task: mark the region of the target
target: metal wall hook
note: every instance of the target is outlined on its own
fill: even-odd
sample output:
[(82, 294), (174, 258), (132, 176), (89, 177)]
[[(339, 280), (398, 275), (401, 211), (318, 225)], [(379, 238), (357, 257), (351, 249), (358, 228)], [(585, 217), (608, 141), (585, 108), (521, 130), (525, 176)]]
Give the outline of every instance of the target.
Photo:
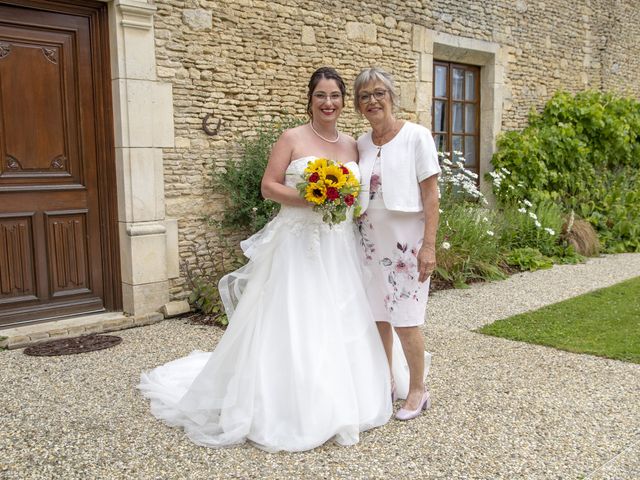
[(202, 121), (202, 128), (207, 135), (214, 136), (218, 134), (219, 129), (221, 125), (222, 119), (218, 119), (216, 126), (213, 129), (210, 125), (210, 121), (214, 116), (213, 112), (207, 114)]

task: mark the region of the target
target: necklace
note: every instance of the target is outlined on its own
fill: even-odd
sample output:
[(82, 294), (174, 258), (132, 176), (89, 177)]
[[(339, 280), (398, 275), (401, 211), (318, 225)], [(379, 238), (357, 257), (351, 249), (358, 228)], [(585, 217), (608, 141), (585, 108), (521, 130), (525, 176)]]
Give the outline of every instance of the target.
[[(387, 131), (380, 135), (377, 135), (372, 131), (372, 142), (379, 148), (386, 143), (395, 137), (395, 135), (399, 132), (398, 123), (395, 119), (393, 125)], [(377, 136), (377, 139), (373, 137)]]
[(329, 143), (337, 143), (339, 139), (339, 133), (336, 128), (336, 139), (332, 140), (326, 138), (316, 131), (314, 127), (312, 122), (310, 122), (309, 125), (314, 134), (316, 135), (323, 140)]

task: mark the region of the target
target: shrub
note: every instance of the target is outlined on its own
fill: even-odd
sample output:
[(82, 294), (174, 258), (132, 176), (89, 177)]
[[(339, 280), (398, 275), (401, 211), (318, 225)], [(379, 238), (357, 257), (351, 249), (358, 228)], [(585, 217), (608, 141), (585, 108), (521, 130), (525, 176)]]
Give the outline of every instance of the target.
[(545, 255), (551, 256), (556, 253), (563, 221), (563, 214), (559, 206), (549, 201), (542, 202), (534, 206), (531, 202), (525, 199), (516, 204), (512, 202), (504, 204), (497, 212), (496, 218), (498, 237), (501, 249), (505, 251), (521, 248), (535, 248)]
[(458, 288), (463, 287), (468, 283), (473, 281), (502, 279), (506, 276), (499, 266), (501, 262), (501, 254), (499, 244), (495, 239), (493, 213), (487, 209), (462, 203), (456, 204), (452, 203), (442, 210), (437, 238), (437, 258), (438, 266), (435, 273), (436, 281), (441, 280)]
[(540, 114), (531, 113), (528, 127), (519, 132), (505, 132), (498, 141), (498, 150), (493, 159), (495, 171), (490, 173), (496, 197), (502, 202), (529, 200), (535, 203), (550, 200), (562, 206), (565, 212), (574, 211), (594, 226), (600, 236), (606, 251), (640, 251), (640, 103), (632, 99), (621, 98), (608, 93), (586, 92), (573, 96), (559, 92), (547, 103)]
[(214, 193), (223, 193), (227, 200), (222, 219), (222, 225), (227, 228), (253, 233), (260, 229), (277, 214), (279, 207), (277, 203), (263, 198), (261, 192), (261, 180), (266, 167), (272, 146), (284, 130), (300, 125), (303, 121), (293, 118), (287, 118), (282, 122), (262, 123), (258, 129), (256, 137), (242, 141), (242, 157), (236, 162), (231, 162), (222, 170), (214, 168), (212, 174)]
[(508, 265), (515, 267), (522, 271), (526, 270), (535, 271), (535, 270), (551, 268), (553, 265), (552, 259), (543, 255), (537, 248), (525, 247), (523, 248), (517, 248), (509, 252), (506, 256), (506, 261)]
[(465, 169), (465, 160), (461, 153), (454, 151), (453, 156), (448, 152), (438, 152), (439, 161), (442, 172), (438, 179), (438, 185), (440, 193), (440, 202), (443, 207), (459, 203), (467, 203), (479, 205), (487, 205), (486, 200), (478, 188), (476, 182), (478, 176), (475, 172)]

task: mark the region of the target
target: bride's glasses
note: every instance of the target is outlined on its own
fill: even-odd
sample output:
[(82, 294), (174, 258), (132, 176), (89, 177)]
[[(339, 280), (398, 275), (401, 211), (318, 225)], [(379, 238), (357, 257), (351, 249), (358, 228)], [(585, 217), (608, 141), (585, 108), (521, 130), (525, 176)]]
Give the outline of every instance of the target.
[(372, 93), (367, 92), (359, 94), (358, 101), (362, 103), (367, 104), (371, 102), (372, 98), (375, 98), (376, 101), (380, 101), (386, 97), (387, 90), (383, 89), (378, 89), (380, 90), (376, 90)]
[(333, 103), (339, 102), (342, 98), (342, 94), (340, 93), (335, 92), (335, 93), (328, 94), (324, 92), (317, 92), (312, 95), (315, 100), (320, 103), (326, 102), (328, 98)]

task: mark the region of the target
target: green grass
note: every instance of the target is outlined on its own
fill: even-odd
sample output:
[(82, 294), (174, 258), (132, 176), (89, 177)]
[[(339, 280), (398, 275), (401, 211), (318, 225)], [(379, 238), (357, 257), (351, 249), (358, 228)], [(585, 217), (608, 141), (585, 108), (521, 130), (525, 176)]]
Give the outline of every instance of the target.
[(530, 312), (494, 322), (477, 330), (481, 333), (499, 337), (552, 347), (578, 353), (584, 353), (636, 363), (640, 363), (640, 276), (627, 281)]

